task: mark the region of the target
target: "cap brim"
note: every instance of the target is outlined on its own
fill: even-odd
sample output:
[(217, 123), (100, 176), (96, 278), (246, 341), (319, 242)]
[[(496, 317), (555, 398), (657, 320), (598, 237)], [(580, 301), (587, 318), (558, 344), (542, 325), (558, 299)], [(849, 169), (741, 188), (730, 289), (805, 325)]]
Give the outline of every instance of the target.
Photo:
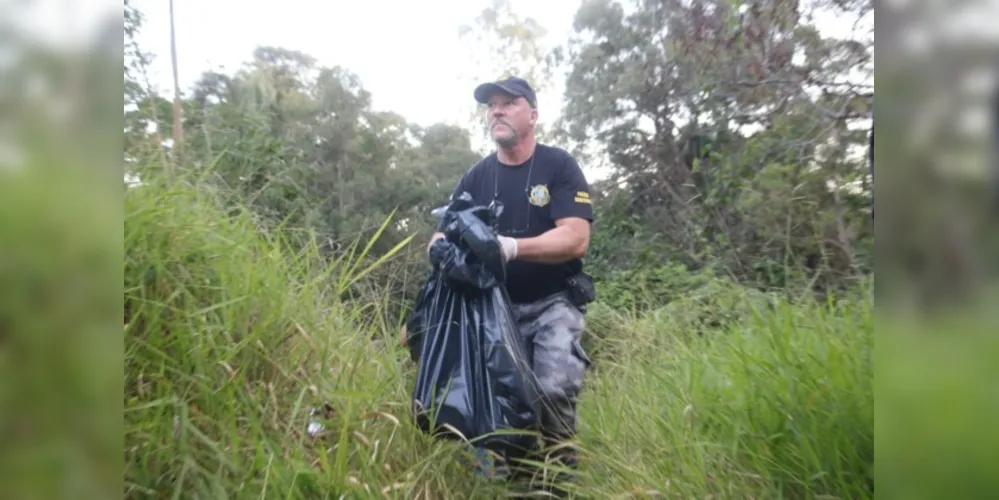
[(515, 97), (523, 97), (522, 93), (513, 90), (501, 84), (493, 82), (480, 84), (474, 91), (474, 97), (476, 101), (482, 104), (488, 103), (488, 100), (491, 95), (497, 92), (502, 92)]

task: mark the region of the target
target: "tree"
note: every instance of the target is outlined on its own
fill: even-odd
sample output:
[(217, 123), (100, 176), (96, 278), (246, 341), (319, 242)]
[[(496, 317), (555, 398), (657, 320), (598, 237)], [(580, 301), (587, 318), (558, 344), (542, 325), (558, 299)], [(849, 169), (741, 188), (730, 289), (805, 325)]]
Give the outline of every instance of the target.
[[(598, 141), (615, 169), (609, 188), (626, 190), (631, 201), (626, 206), (631, 215), (643, 218), (653, 231), (668, 235), (669, 252), (689, 266), (702, 266), (721, 257), (730, 273), (765, 284), (782, 284), (787, 263), (826, 264), (830, 279), (855, 267), (854, 243), (863, 227), (854, 208), (856, 196), (846, 189), (867, 174), (861, 157), (851, 158), (853, 147), (866, 145), (866, 137), (856, 125), (869, 114), (874, 80), (850, 79), (850, 74), (873, 75), (873, 40), (825, 38), (808, 20), (810, 12), (797, 2), (750, 2), (742, 9), (722, 0), (661, 0), (642, 3), (629, 10), (610, 0), (589, 0), (580, 7), (574, 25), (578, 34), (565, 50), (573, 64), (567, 80), (565, 116), (567, 130), (578, 141)], [(698, 148), (710, 137), (709, 150), (692, 152), (691, 145)]]

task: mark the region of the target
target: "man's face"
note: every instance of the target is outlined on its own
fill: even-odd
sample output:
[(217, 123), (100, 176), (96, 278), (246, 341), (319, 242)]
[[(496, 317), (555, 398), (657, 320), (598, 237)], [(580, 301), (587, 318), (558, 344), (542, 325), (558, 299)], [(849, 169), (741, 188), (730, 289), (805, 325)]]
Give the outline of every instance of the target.
[(532, 121), (535, 111), (525, 98), (512, 96), (504, 93), (496, 93), (490, 97), (487, 103), (487, 117), (490, 134), (497, 144), (503, 147), (513, 146), (518, 143), (520, 138), (530, 133), (533, 127)]

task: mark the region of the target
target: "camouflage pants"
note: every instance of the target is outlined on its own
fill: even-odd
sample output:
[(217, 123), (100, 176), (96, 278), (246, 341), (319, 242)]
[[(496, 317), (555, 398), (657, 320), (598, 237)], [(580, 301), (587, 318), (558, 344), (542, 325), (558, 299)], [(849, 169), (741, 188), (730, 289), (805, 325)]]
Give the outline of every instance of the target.
[(540, 430), (548, 442), (555, 443), (572, 439), (577, 431), (577, 399), (584, 386), (584, 376), (591, 363), (579, 342), (585, 325), (584, 313), (573, 305), (564, 294), (556, 294), (532, 303), (514, 304), (512, 308), (521, 333), (526, 340), (528, 355), (541, 392)]

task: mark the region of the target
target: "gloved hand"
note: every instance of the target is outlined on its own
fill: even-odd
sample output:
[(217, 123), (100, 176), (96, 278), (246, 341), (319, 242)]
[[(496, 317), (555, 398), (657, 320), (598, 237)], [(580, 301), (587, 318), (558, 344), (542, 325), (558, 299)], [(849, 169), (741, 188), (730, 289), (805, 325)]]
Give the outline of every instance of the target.
[(508, 262), (515, 259), (518, 253), (518, 244), (516, 239), (500, 235), (497, 237), (503, 254), (504, 262)]

